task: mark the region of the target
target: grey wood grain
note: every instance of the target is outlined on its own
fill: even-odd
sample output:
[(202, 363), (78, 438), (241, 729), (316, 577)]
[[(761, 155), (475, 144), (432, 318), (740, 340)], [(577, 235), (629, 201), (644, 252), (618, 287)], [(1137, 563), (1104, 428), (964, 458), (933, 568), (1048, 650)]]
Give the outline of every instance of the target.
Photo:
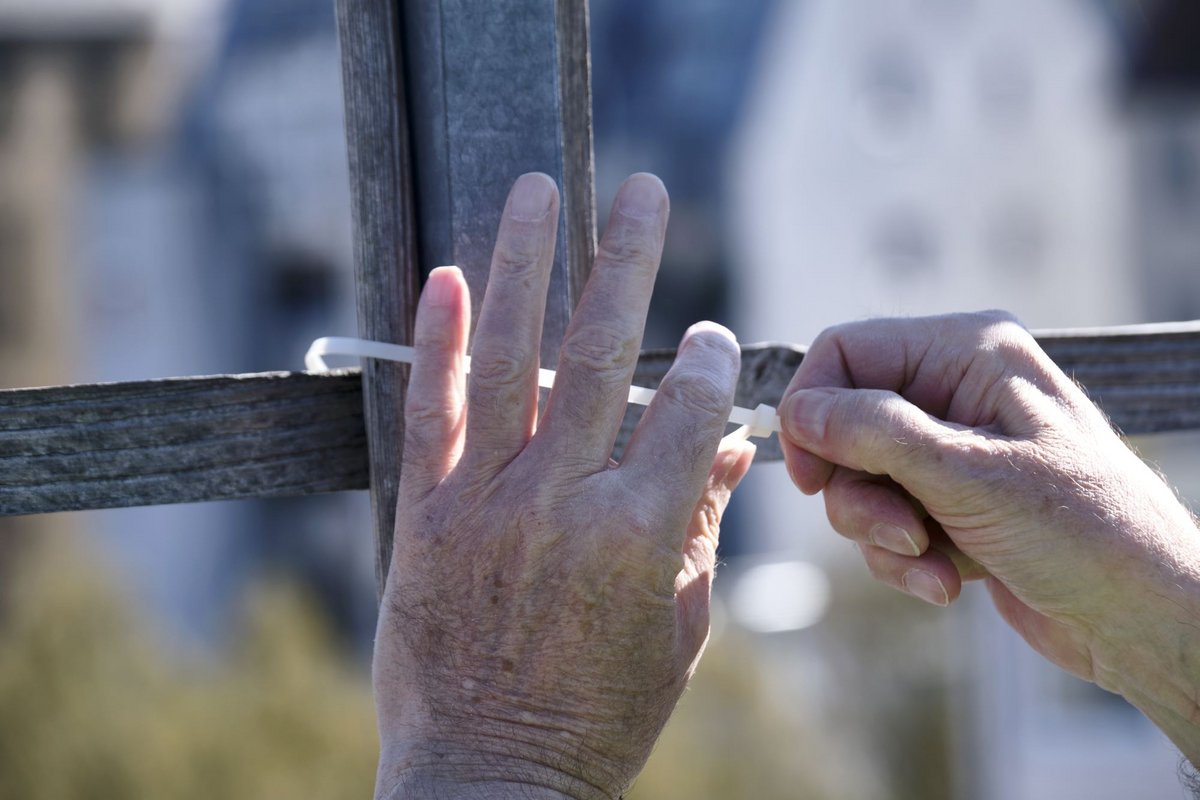
[[(592, 130), (592, 100), (590, 74), (589, 12), (587, 0), (556, 0), (556, 37), (562, 161), (562, 178), (561, 182), (563, 217), (559, 245), (564, 273), (565, 315), (549, 321), (546, 329), (552, 337), (555, 352), (589, 275), (596, 246), (596, 224)], [(543, 363), (552, 368), (551, 360), (543, 356)]]
[(1182, 322), (1107, 329), (1088, 329), (1034, 332), (1039, 343), (1056, 363), (1079, 383), (1119, 430), (1131, 435), (1199, 429), (1200, 422), (1200, 322)]
[(559, 185), (562, 197), (556, 256), (548, 294), (542, 341), (542, 364), (553, 368), (563, 334), (589, 270), (595, 244), (595, 224), (586, 0), (508, 0), (502, 3), (480, 3), (469, 0), (402, 0), (403, 22), (415, 171), (421, 264), (426, 271), (444, 263), (461, 267), (471, 290), (474, 322), (482, 302), (496, 232), (508, 190), (519, 175), (533, 170), (549, 174)]
[[(402, 23), (395, 0), (337, 0), (338, 37), (341, 46), (347, 147), (351, 185), (356, 291), (360, 337), (397, 344), (411, 344), (419, 275), (408, 109), (400, 40)], [(384, 361), (369, 361), (363, 373), (363, 412), (367, 422), (369, 458), (372, 465), (371, 504), (376, 530), (376, 583), (382, 592), (390, 560), (404, 426), (402, 412), (407, 368)]]
[[(338, 0), (355, 223), (355, 252), (361, 335), (380, 341), (408, 343), (419, 277), (440, 264), (460, 265), (470, 286), (475, 319), (483, 296), (499, 216), (509, 187), (522, 172), (543, 171), (555, 179), (563, 193), (557, 254), (548, 294), (542, 344), (542, 363), (552, 364), (589, 267), (595, 239), (586, 0), (507, 0), (503, 3), (479, 3), (466, 0)], [(381, 588), (389, 565), (402, 436), (403, 371), (393, 366), (371, 364), (364, 375), (377, 546), (377, 572)]]
[(283, 373), (174, 379), (2, 391), (0, 402), (0, 515), (225, 499), (298, 495), (367, 487), (368, 467), (360, 381), (357, 370), (326, 375)]
[[(1076, 380), (1122, 433), (1133, 435), (1200, 429), (1200, 322), (1178, 323), (1096, 329), (1034, 331), (1035, 338), (1061, 369)], [(785, 344), (744, 346), (736, 404), (751, 408), (763, 403), (776, 406), (803, 357), (806, 347)], [(656, 387), (673, 359), (673, 351), (646, 351), (640, 360), (636, 381), (641, 385)], [(758, 441), (758, 461), (782, 459), (778, 436)], [(626, 414), (618, 444), (618, 456), (640, 417), (643, 409), (631, 406)]]
[[(363, 421), (363, 396), (357, 369), (329, 375), (286, 373), (170, 379), (146, 382), (0, 391), (0, 514), (9, 515), (80, 509), (251, 497), (271, 497), (368, 488), (367, 437)], [(1060, 331), (1037, 334), (1042, 346), (1067, 373), (1072, 375), (1127, 435), (1200, 430), (1200, 322), (1180, 325), (1098, 331)], [(793, 345), (753, 345), (744, 347), (737, 400), (740, 405), (777, 404), (805, 350)], [(657, 387), (674, 357), (673, 350), (643, 352), (635, 380), (640, 385)], [(631, 405), (616, 448), (621, 452), (642, 410)], [(758, 461), (780, 458), (777, 437), (759, 441)]]

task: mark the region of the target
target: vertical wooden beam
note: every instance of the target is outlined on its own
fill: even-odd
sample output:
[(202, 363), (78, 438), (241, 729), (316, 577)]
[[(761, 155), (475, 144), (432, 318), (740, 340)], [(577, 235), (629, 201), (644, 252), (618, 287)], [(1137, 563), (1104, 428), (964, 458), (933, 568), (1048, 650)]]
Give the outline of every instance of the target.
[(483, 295), (495, 233), (507, 191), (516, 177), (527, 171), (544, 171), (556, 180), (563, 192), (558, 251), (550, 285), (542, 347), (543, 363), (553, 367), (565, 327), (588, 272), (595, 241), (590, 92), (586, 0), (510, 0), (482, 3), (471, 0), (403, 0), (406, 54), (420, 226), (419, 244), (424, 268), (453, 263), (464, 269), (476, 314)]
[[(418, 288), (418, 262), (405, 86), (400, 57), (400, 21), (394, 0), (337, 0), (337, 13), (343, 75), (346, 134), (351, 184), (356, 289), (360, 337), (396, 343), (410, 343)], [(390, 561), (403, 432), (402, 408), (407, 369), (385, 361), (366, 361), (363, 371), (363, 407), (368, 439), (372, 515), (376, 528), (376, 569), (378, 588), (382, 591)]]
[[(464, 0), (338, 0), (355, 230), (355, 254), (361, 336), (404, 343), (411, 333), (418, 276), (441, 264), (458, 264), (467, 276), (476, 316), (485, 286), (491, 250), (504, 199), (513, 180), (523, 172), (538, 170), (553, 176), (564, 193), (558, 252), (550, 285), (542, 354), (543, 363), (553, 365), (563, 333), (589, 270), (595, 239), (589, 67), (586, 0), (509, 0), (481, 3)], [(371, 466), (371, 494), (377, 533), (377, 569), (381, 588), (390, 560), (402, 436), (403, 372), (386, 364), (368, 364), (364, 374), (364, 398)]]

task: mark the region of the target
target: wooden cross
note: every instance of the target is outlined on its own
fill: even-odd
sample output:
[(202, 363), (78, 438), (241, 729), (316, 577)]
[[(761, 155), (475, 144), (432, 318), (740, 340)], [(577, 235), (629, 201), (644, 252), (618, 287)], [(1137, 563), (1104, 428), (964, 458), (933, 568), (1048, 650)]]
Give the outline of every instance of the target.
[[(354, 253), (360, 337), (408, 344), (420, 279), (433, 266), (455, 263), (464, 269), (477, 312), (483, 293), (493, 237), (507, 190), (518, 174), (535, 169), (552, 174), (562, 189), (559, 248), (550, 285), (542, 352), (544, 364), (553, 368), (561, 338), (590, 267), (595, 234), (586, 0), (509, 0), (481, 3), (464, 0), (338, 0), (354, 222)], [(0, 515), (368, 489), (371, 493), (380, 587), (389, 565), (399, 467), (406, 368), (385, 362), (368, 362), (364, 369), (319, 375), (285, 372), (0, 391)], [(1042, 333), (1038, 340), (1060, 366), (1079, 381), (1119, 428), (1130, 434), (1200, 428), (1200, 322), (1122, 329)], [(744, 347), (738, 405), (776, 404), (804, 352), (801, 347), (779, 345)], [(674, 356), (670, 351), (644, 351), (634, 381), (655, 388)], [(758, 459), (780, 458), (776, 439), (760, 444)], [(626, 416), (618, 452), (641, 412), (633, 407)]]

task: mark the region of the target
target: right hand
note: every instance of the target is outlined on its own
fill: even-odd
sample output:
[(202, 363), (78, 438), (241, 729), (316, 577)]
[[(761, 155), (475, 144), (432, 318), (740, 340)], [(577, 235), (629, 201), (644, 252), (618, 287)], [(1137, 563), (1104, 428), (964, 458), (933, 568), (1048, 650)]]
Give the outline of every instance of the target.
[(1171, 489), (1122, 442), (1102, 414), (1010, 315), (993, 313), (916, 319), (877, 320), (831, 328), (813, 343), (781, 403), (783, 453), (793, 480), (806, 494), (823, 491), (832, 527), (858, 544), (875, 578), (935, 604), (947, 605), (958, 596), (964, 578), (985, 578), (999, 613), (1040, 653), (1067, 670), (1124, 694), (1167, 728), (1164, 715), (1198, 724), (1196, 671), (1200, 661), (1200, 549), (1195, 523)]

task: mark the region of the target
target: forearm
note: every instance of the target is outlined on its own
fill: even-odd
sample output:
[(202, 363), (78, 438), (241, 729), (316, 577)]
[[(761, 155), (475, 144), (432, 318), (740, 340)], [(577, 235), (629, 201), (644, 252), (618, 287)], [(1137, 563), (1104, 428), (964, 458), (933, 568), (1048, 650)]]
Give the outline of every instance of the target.
[(1104, 687), (1119, 693), (1140, 710), (1165, 733), (1194, 765), (1200, 765), (1200, 654), (1197, 643), (1200, 639), (1200, 600), (1193, 595), (1191, 611), (1180, 611), (1155, 628), (1144, 640), (1147, 644), (1112, 659), (1110, 667), (1102, 663), (1097, 668), (1097, 682)]
[(1193, 764), (1200, 764), (1200, 535), (1189, 513), (1176, 503), (1159, 505), (1157, 511), (1165, 532), (1158, 537), (1157, 558), (1130, 565), (1137, 573), (1134, 588), (1112, 616), (1108, 631), (1094, 655), (1095, 680), (1099, 685), (1121, 694), (1163, 730)]

